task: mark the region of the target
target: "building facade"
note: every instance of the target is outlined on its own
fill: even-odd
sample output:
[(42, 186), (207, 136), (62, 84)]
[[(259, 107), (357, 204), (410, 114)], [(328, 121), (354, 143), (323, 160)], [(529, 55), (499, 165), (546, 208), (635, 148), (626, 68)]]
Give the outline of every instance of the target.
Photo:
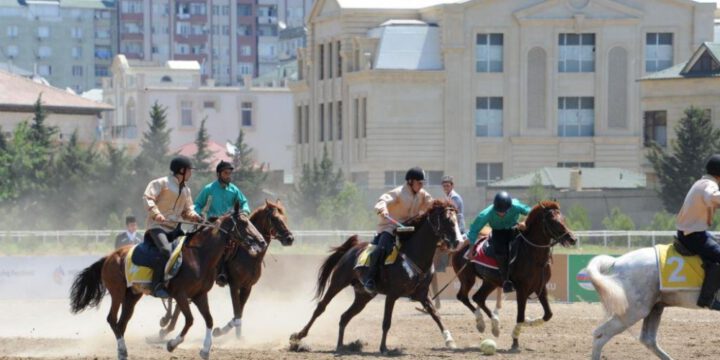
[(216, 86), (211, 79), (203, 85), (199, 64), (195, 61), (168, 61), (159, 63), (130, 60), (119, 54), (113, 62), (111, 78), (105, 79), (103, 90), (104, 101), (115, 106), (115, 110), (104, 119), (109, 136), (113, 142), (133, 152), (138, 152), (142, 135), (148, 128), (150, 108), (156, 102), (166, 108), (167, 127), (171, 129), (170, 138), (170, 149), (176, 149), (195, 141), (200, 124), (204, 120), (210, 139), (221, 144), (235, 142), (241, 129), (245, 134), (245, 142), (254, 149), (255, 160), (266, 165), (271, 170), (283, 170), (289, 183), (292, 179), (293, 160), (292, 149), (292, 95), (287, 88), (265, 88)]
[(527, 1), (432, 0), (396, 2), (349, 0), (317, 0), (309, 17), (307, 46), (299, 55), (300, 80), (290, 85), (294, 95), (296, 172), (327, 148), (335, 161), (352, 180), (375, 190), (403, 183), (404, 170), (418, 164), (428, 171), (430, 185), (438, 183), (442, 175), (453, 175), (460, 190), (471, 194), (491, 182), (544, 167), (615, 167), (640, 171), (644, 160), (643, 129), (640, 89), (637, 79), (689, 58), (698, 45), (713, 38), (714, 4), (703, 4), (688, 0), (575, 0)]
[(101, 86), (101, 77), (107, 76), (112, 57), (117, 50), (115, 5), (114, 1), (89, 0), (41, 1), (33, 1), (1, 0), (0, 5), (0, 61), (19, 65), (44, 77), (54, 86), (62, 88), (70, 87), (77, 93)]

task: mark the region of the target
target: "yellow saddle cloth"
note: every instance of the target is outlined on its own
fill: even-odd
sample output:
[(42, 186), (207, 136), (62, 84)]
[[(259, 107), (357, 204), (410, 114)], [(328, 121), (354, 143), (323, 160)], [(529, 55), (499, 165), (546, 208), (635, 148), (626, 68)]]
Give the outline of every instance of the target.
[[(137, 265), (132, 262), (132, 256), (135, 249), (138, 245), (134, 245), (129, 251), (125, 259), (125, 273), (127, 286), (130, 287), (134, 284), (150, 284), (152, 281), (153, 269), (149, 267)], [(171, 255), (165, 267), (165, 276), (167, 281), (175, 275), (168, 276), (178, 261), (182, 262), (181, 258), (182, 248), (186, 237), (184, 235), (178, 238), (178, 243)]]
[[(369, 258), (370, 252), (374, 249), (376, 245), (370, 244), (360, 253), (356, 266), (357, 267), (365, 267), (369, 266)], [(393, 264), (397, 260), (399, 253), (399, 246), (394, 246), (392, 250), (385, 260), (384, 264), (387, 265)]]
[(665, 243), (665, 245), (655, 245), (656, 254), (660, 277), (660, 286), (661, 290), (695, 290), (701, 288), (704, 277), (704, 270), (702, 266), (702, 262), (700, 256), (684, 256), (678, 253), (674, 246)]

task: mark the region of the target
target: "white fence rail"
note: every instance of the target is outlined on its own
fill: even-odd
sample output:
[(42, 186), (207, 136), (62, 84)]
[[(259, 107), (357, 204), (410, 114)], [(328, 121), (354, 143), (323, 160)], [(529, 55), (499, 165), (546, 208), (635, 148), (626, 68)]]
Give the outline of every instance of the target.
[[(125, 230), (82, 230), (78, 231), (0, 231), (0, 242), (16, 242), (19, 246), (24, 242), (32, 242), (36, 244), (56, 243), (61, 244), (65, 243), (84, 244), (94, 243), (98, 245), (105, 243), (113, 243), (115, 236)], [(597, 246), (619, 248), (634, 248), (672, 242), (675, 231), (579, 231), (575, 233), (578, 239), (577, 247), (590, 246)], [(370, 240), (374, 235), (374, 231), (326, 230), (310, 230), (308, 231), (294, 231), (296, 244), (313, 245), (321, 245), (338, 244), (353, 235), (357, 234), (364, 240)]]

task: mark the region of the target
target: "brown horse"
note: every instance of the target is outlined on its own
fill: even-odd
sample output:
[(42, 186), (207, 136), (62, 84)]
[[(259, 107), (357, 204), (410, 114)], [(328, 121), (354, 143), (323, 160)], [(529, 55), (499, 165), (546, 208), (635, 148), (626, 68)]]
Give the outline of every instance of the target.
[[(207, 330), (203, 348), (200, 353), (202, 359), (208, 359), (212, 341), (211, 330), (213, 326), (213, 320), (209, 310), (207, 293), (213, 285), (217, 266), (222, 259), (228, 244), (235, 242), (249, 244), (261, 252), (266, 245), (261, 235), (245, 215), (240, 214), (237, 203), (233, 213), (220, 218), (220, 225), (216, 228), (205, 228), (194, 234), (182, 249), (183, 262), (176, 276), (170, 280), (168, 288), (171, 297), (175, 299), (185, 318), (185, 325), (180, 334), (167, 343), (167, 349), (171, 352), (181, 343), (193, 322), (193, 317), (190, 310), (189, 299), (194, 303), (204, 318)], [(123, 247), (100, 259), (77, 275), (72, 285), (71, 298), (71, 309), (74, 314), (90, 307), (97, 307), (104, 296), (106, 288), (110, 294), (112, 302), (107, 320), (115, 335), (118, 346), (118, 358), (122, 360), (127, 359), (128, 354), (124, 339), (124, 334), (137, 302), (147, 290), (136, 286), (128, 287), (125, 274), (125, 261), (130, 247)], [(117, 315), (122, 304), (122, 313), (118, 322)]]
[[(535, 326), (551, 319), (552, 313), (548, 302), (546, 285), (551, 276), (551, 248), (558, 243), (564, 246), (571, 246), (577, 241), (566, 225), (558, 203), (551, 201), (542, 201), (532, 209), (526, 220), (526, 230), (518, 233), (515, 243), (517, 250), (510, 277), (516, 289), (517, 309), (516, 325), (512, 333), (513, 341), (512, 349), (519, 350), (519, 335), (523, 325)], [(457, 298), (471, 310), (476, 318), (476, 326), (479, 332), (484, 332), (485, 324), (481, 310), (492, 320), (492, 334), (499, 337), (499, 317), (491, 312), (485, 302), (490, 293), (503, 284), (498, 271), (466, 260), (465, 255), (468, 245), (466, 244), (452, 254), (452, 265), (461, 283)], [(542, 319), (533, 320), (526, 324), (525, 314), (526, 302), (533, 292), (537, 295), (545, 313)], [(483, 279), (481, 288), (473, 295), (473, 299), (478, 305), (477, 310), (469, 301), (468, 294), (475, 282), (476, 277)]]
[[(401, 245), (399, 260), (391, 265), (382, 266), (377, 284), (378, 292), (386, 295), (382, 337), (380, 352), (387, 355), (386, 337), (390, 328), (394, 304), (399, 297), (407, 297), (420, 302), (438, 325), (448, 347), (454, 348), (455, 344), (449, 331), (445, 329), (428, 295), (428, 287), (432, 277), (431, 267), (437, 244), (442, 241), (453, 249), (461, 238), (457, 221), (456, 210), (450, 201), (436, 200), (425, 214), (407, 222), (407, 226), (414, 226), (416, 230), (410, 234), (403, 234), (400, 238)], [(297, 349), (301, 340), (307, 335), (316, 318), (322, 314), (330, 301), (345, 287), (352, 285), (355, 293), (354, 302), (346, 312), (341, 316), (336, 351), (343, 351), (344, 329), (354, 316), (361, 312), (368, 302), (374, 298), (376, 294), (367, 294), (360, 281), (365, 268), (355, 269), (358, 258), (368, 244), (364, 242), (358, 242), (357, 236), (352, 236), (341, 246), (331, 249), (332, 253), (321, 266), (318, 276), (316, 298), (320, 300), (310, 320), (304, 328), (290, 337), (291, 349)]]
[[(234, 313), (234, 317), (224, 328), (214, 328), (213, 336), (226, 335), (234, 326), (238, 339), (241, 335), (241, 320), (244, 308), (253, 287), (261, 277), (263, 260), (272, 239), (277, 237), (283, 246), (291, 246), (295, 238), (288, 228), (285, 209), (279, 200), (275, 203), (266, 200), (266, 204), (252, 212), (249, 219), (262, 235), (268, 246), (257, 254), (253, 254), (245, 248), (239, 248), (235, 254), (227, 261), (228, 276), (230, 292)], [(172, 316), (172, 320), (166, 328), (160, 330), (160, 337), (162, 338), (173, 330), (179, 315), (179, 310), (176, 306), (173, 314), (169, 305), (164, 320)]]

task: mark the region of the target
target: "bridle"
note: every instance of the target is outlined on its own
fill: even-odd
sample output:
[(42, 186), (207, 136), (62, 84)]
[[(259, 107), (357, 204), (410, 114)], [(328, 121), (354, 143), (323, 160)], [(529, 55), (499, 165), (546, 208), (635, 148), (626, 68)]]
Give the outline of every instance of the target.
[(285, 230), (279, 235), (286, 238), (290, 236), (290, 232), (286, 226), (281, 226), (281, 224), (277, 218), (274, 214), (276, 209), (269, 206), (264, 210), (268, 213), (268, 217), (270, 224), (269, 234), (262, 234), (265, 239), (269, 240), (277, 237), (278, 233), (276, 230), (277, 229)]
[[(543, 234), (551, 239), (550, 243), (546, 245), (542, 245), (534, 243), (530, 240), (521, 232), (517, 235), (527, 244), (536, 248), (551, 248), (561, 242), (564, 237), (569, 235), (569, 231), (565, 227), (565, 231), (559, 235), (554, 233), (554, 231), (548, 223), (547, 218), (547, 214), (543, 214), (541, 221)], [(541, 204), (543, 211), (547, 210), (551, 211), (549, 214), (556, 210), (547, 208)]]
[[(432, 218), (432, 212), (427, 215), (427, 220), (432, 230), (434, 235), (439, 239), (438, 244), (442, 241), (446, 241), (447, 237), (441, 234), (441, 223), (440, 225), (441, 219), (439, 214), (437, 217), (437, 222), (438, 223), (434, 224)], [(448, 206), (443, 208), (444, 212), (450, 211), (457, 214), (457, 210), (452, 207)]]

